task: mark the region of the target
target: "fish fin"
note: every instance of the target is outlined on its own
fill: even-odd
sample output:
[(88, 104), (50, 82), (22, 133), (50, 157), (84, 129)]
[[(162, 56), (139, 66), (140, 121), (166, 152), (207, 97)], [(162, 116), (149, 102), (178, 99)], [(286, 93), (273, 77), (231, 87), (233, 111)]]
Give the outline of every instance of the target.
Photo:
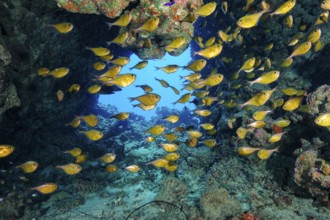
[(270, 4), (269, 4), (264, 1), (262, 1), (261, 4), (262, 10), (263, 8), (262, 12), (265, 13), (269, 11), (270, 11)]

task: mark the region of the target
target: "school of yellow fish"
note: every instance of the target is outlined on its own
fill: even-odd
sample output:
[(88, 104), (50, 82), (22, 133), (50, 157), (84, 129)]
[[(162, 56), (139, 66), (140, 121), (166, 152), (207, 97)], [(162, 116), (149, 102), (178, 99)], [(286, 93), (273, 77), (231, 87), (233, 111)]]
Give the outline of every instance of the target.
[[(243, 31), (257, 26), (260, 21), (267, 22), (267, 17), (272, 19), (277, 16), (284, 16), (283, 27), (292, 28), (294, 18), (289, 14), (296, 4), (296, 0), (286, 0), (277, 8), (272, 8), (268, 3), (261, 1), (259, 9), (252, 11), (257, 5), (254, 0), (247, 0), (245, 7), (241, 9), (247, 14), (237, 19), (235, 27), (229, 27), (225, 30), (219, 30), (218, 37), (214, 36), (205, 41), (201, 37), (195, 36), (194, 39), (201, 49), (193, 54), (202, 57), (191, 62), (186, 66), (170, 65), (156, 68), (169, 74), (173, 74), (180, 68), (184, 68), (193, 72), (189, 75), (181, 77), (185, 81), (184, 88), (187, 92), (180, 96), (174, 104), (184, 104), (188, 102), (194, 97), (198, 102), (198, 108), (192, 112), (204, 119), (211, 115), (213, 111), (207, 108), (215, 103), (232, 109), (233, 113), (241, 111), (249, 112), (251, 116), (248, 124), (237, 127), (235, 118), (229, 118), (227, 122), (229, 129), (236, 129), (236, 139), (243, 141), (249, 134), (252, 138), (257, 129), (268, 127), (272, 132), (267, 139), (269, 146), (258, 147), (242, 146), (237, 149), (237, 153), (242, 156), (248, 156), (256, 153), (259, 158), (263, 160), (267, 159), (275, 152), (279, 152), (280, 146), (273, 146), (274, 143), (280, 142), (287, 132), (282, 130), (292, 123), (287, 118), (267, 119), (274, 109), (281, 107), (283, 111), (294, 111), (299, 109), (307, 91), (296, 88), (282, 88), (278, 85), (272, 89), (265, 89), (257, 93), (245, 102), (240, 104), (236, 103), (237, 96), (233, 95), (227, 100), (221, 97), (223, 93), (219, 93), (217, 97), (208, 96), (211, 88), (216, 87), (224, 81), (234, 90), (253, 87), (255, 84), (268, 85), (277, 81), (284, 74), (280, 70), (291, 66), (295, 57), (304, 56), (314, 47), (314, 53), (322, 49), (321, 32), (321, 25), (328, 22), (328, 18), (330, 7), (330, 1), (322, 1), (320, 6), (324, 11), (315, 19), (315, 23), (307, 33), (298, 32), (288, 43), (289, 47), (297, 45), (288, 56), (277, 65), (272, 65), (272, 61), (268, 57), (260, 58), (257, 54), (247, 57), (237, 71), (232, 73), (231, 77), (225, 77), (215, 69), (207, 76), (202, 78), (200, 72), (207, 64), (207, 59), (219, 59), (226, 64), (230, 64), (234, 58), (226, 57), (218, 58), (226, 45), (235, 44), (239, 46), (244, 45), (244, 36), (250, 32)], [(216, 126), (210, 122), (204, 122), (199, 125), (201, 130), (188, 127), (174, 127), (171, 131), (165, 132), (168, 127), (164, 124), (156, 124), (144, 131), (150, 135), (144, 139), (146, 143), (154, 142), (158, 136), (164, 137), (168, 142), (159, 144), (166, 153), (163, 157), (155, 159), (147, 164), (173, 172), (178, 169), (177, 160), (181, 157), (177, 150), (184, 144), (193, 148), (200, 144), (213, 148), (217, 145), (216, 138), (203, 137), (207, 135), (215, 135), (217, 131)], [(123, 66), (130, 63), (129, 57), (116, 57), (107, 47), (85, 47), (100, 60), (91, 65), (100, 74), (94, 76), (94, 84), (84, 89), (91, 94), (98, 94), (104, 86), (116, 86), (124, 88), (133, 84), (137, 76), (133, 73), (120, 73)], [(99, 123), (98, 115), (90, 114), (75, 117), (64, 126), (78, 128), (83, 121), (92, 129), (79, 132), (91, 141), (97, 141), (103, 138), (103, 132), (93, 128)], [(88, 159), (87, 153), (78, 148), (74, 148), (62, 153), (70, 154), (74, 159), (74, 163), (62, 164), (53, 167), (69, 175), (79, 174), (83, 168), (82, 164)], [(135, 85), (146, 93), (136, 97), (131, 97), (130, 100), (139, 102), (133, 105), (147, 111), (155, 108), (161, 98), (149, 85)], [(71, 70), (67, 67), (58, 67), (51, 70), (45, 67), (38, 68), (37, 74), (42, 77), (52, 77), (59, 80), (68, 75)], [(159, 17), (151, 17), (141, 26), (133, 30), (134, 34), (141, 31), (154, 32), (161, 23)], [(202, 5), (193, 12), (196, 17), (206, 17), (212, 14), (218, 6), (216, 1)], [(108, 153), (96, 159), (107, 164), (106, 171), (112, 173), (118, 171), (118, 166), (111, 164), (116, 158), (115, 153)], [(65, 90), (59, 90), (54, 94), (59, 103), (63, 101), (66, 93), (76, 94), (83, 88), (78, 84), (73, 84)], [(39, 165), (37, 161), (27, 161), (15, 167), (26, 174), (35, 172)], [(59, 187), (54, 183), (45, 183), (31, 189), (46, 195), (53, 192)], [(114, 23), (108, 23), (110, 29), (112, 26), (127, 27), (132, 18), (129, 12), (125, 12)], [(74, 29), (74, 25), (66, 22), (49, 25), (61, 34), (68, 34)], [(185, 42), (184, 37), (179, 37), (165, 45), (164, 50), (171, 52), (181, 47)], [(314, 121), (318, 126), (330, 127), (330, 113), (321, 113)], [(0, 147), (0, 158), (6, 157), (15, 151), (15, 147), (3, 143)], [(123, 45), (127, 39), (129, 33), (125, 32), (120, 34), (107, 44)], [(163, 120), (175, 124), (180, 120), (178, 114), (167, 115)], [(180, 92), (164, 80), (155, 78), (164, 88), (171, 88), (177, 96)], [(227, 15), (231, 8), (230, 2), (222, 1), (220, 6), (223, 13)], [(122, 112), (110, 117), (119, 120), (128, 120), (130, 113)], [(144, 68), (148, 65), (148, 61), (141, 61), (130, 68), (131, 70)], [(142, 169), (139, 165), (133, 164), (124, 168), (131, 172), (137, 172)], [(275, 92), (282, 93), (289, 97), (285, 100), (280, 98), (275, 100), (271, 98)], [(178, 143), (179, 133), (184, 133), (189, 137), (185, 143)], [(270, 52), (273, 48), (274, 43), (270, 43), (263, 49)], [(266, 106), (267, 101), (272, 103)], [(246, 83), (241, 83), (243, 78)]]

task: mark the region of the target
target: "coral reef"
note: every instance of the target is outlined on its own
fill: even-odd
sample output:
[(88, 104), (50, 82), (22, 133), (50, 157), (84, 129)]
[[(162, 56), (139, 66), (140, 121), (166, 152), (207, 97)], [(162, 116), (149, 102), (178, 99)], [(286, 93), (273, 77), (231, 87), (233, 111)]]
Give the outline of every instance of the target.
[(223, 188), (218, 188), (214, 189), (210, 189), (201, 196), (200, 204), (203, 215), (205, 219), (215, 219), (224, 220), (239, 215), (240, 212), (241, 214), (241, 209), (239, 201), (235, 200), (236, 199), (231, 198), (227, 190)]
[(74, 13), (95, 14), (104, 15), (111, 18), (114, 18), (120, 15), (122, 12), (133, 0), (125, 0), (127, 1), (114, 0), (96, 1), (90, 0), (56, 0), (56, 3), (57, 1), (59, 7), (64, 8), (64, 9)]

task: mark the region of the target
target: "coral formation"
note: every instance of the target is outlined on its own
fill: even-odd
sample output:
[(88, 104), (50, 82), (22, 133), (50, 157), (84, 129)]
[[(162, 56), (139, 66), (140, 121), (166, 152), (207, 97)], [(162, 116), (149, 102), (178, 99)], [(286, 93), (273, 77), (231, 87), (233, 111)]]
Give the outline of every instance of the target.
[(215, 219), (224, 220), (239, 215), (240, 212), (241, 214), (241, 210), (240, 203), (236, 200), (232, 198), (231, 198), (227, 190), (223, 188), (216, 188), (214, 189), (210, 189), (201, 196), (200, 204), (202, 212), (205, 219)]
[(64, 8), (64, 9), (74, 13), (95, 14), (104, 15), (111, 18), (114, 18), (120, 15), (122, 12), (133, 0), (124, 0), (126, 1), (114, 0), (96, 1), (90, 0), (56, 0), (56, 3), (57, 1), (59, 7)]

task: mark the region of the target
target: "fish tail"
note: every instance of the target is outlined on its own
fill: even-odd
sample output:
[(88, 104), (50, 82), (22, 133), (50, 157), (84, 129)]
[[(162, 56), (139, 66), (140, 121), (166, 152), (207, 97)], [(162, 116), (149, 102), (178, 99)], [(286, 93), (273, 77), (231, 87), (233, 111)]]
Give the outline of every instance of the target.
[(238, 105), (239, 107), (239, 109), (241, 109), (247, 104), (245, 103)]
[(194, 55), (199, 55), (199, 51), (194, 51), (193, 55), (196, 56)]
[(270, 10), (270, 4), (269, 4), (264, 1), (262, 1), (261, 4), (262, 10), (263, 8), (262, 13), (264, 13), (271, 11)]
[(134, 101), (135, 100), (137, 99), (134, 97), (129, 97), (130, 102)]
[(256, 82), (254, 81), (247, 81), (247, 83), (249, 84), (249, 88), (250, 87)]
[(108, 41), (106, 42), (107, 46), (109, 46), (113, 43), (110, 41)]
[(115, 23), (106, 22), (106, 24), (108, 28), (108, 30), (110, 30), (114, 24)]

